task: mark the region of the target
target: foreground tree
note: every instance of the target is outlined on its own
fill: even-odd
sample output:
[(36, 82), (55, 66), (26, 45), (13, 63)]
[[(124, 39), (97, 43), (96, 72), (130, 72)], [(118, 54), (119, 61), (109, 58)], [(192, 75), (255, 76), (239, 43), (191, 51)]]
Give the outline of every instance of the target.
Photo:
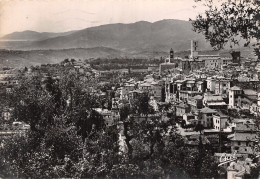
[[(195, 0), (195, 2), (203, 4), (206, 8), (205, 13), (197, 16), (195, 20), (192, 20), (192, 24), (195, 32), (202, 33), (205, 37), (210, 43), (213, 48), (218, 50), (223, 48), (229, 41), (231, 49), (235, 45), (241, 44), (240, 39), (243, 39), (244, 46), (248, 46), (252, 41), (255, 48), (255, 52), (259, 59), (260, 55), (259, 48), (260, 44), (259, 40), (260, 36), (260, 27), (259, 29), (260, 21), (260, 12), (259, 14), (260, 6), (260, 1), (256, 0), (228, 0), (230, 1), (222, 0), (219, 1), (215, 0)], [(221, 3), (221, 5), (218, 4)]]

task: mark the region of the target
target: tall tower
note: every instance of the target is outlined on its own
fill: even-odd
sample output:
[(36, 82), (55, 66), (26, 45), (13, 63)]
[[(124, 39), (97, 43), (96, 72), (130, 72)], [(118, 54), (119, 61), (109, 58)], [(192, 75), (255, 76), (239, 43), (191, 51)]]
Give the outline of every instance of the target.
[(170, 62), (173, 63), (174, 61), (174, 52), (172, 48), (171, 47), (170, 54)]
[(232, 58), (233, 63), (237, 63), (240, 64), (241, 60), (241, 55), (240, 51), (233, 51), (231, 52)]
[(198, 55), (198, 41), (191, 40), (191, 58), (199, 56)]

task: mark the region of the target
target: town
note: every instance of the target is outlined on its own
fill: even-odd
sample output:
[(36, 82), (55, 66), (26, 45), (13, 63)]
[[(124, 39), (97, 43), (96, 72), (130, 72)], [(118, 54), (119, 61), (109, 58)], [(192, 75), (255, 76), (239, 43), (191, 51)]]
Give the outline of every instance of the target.
[[(183, 58), (175, 55), (174, 49), (169, 49), (169, 56), (150, 60), (135, 59), (134, 66), (129, 63), (130, 59), (114, 59), (116, 66), (106, 60), (96, 59), (65, 59), (60, 63), (20, 68), (1, 67), (1, 97), (0, 140), (3, 149), (6, 145), (6, 140), (15, 135), (21, 136), (28, 135), (27, 131), (40, 131), (51, 124), (61, 126), (67, 131), (75, 127), (77, 132), (87, 147), (87, 139), (91, 137), (94, 128), (98, 131), (96, 135), (102, 133), (100, 128), (113, 137), (111, 142), (118, 146), (118, 151), (112, 155), (128, 156), (126, 168), (130, 173), (134, 173), (132, 177), (138, 176), (130, 165), (132, 160), (147, 160), (141, 157), (146, 155), (151, 160), (160, 160), (153, 157), (161, 153), (169, 159), (159, 159), (163, 161), (167, 160), (165, 167), (174, 165), (171, 160), (175, 160), (182, 150), (187, 152), (179, 162), (186, 167), (188, 175), (177, 175), (177, 177), (186, 177), (193, 176), (202, 177), (241, 178), (257, 176), (260, 168), (257, 162), (260, 154), (259, 130), (260, 112), (260, 69), (259, 60), (244, 58), (239, 51), (231, 51), (229, 56), (200, 54), (198, 41), (192, 40), (190, 46), (190, 55)], [(195, 162), (185, 158), (194, 154), (195, 148), (200, 160)], [(111, 140), (98, 135), (92, 142), (99, 140), (104, 142)], [(103, 170), (96, 176), (101, 177), (110, 172)], [(169, 148), (170, 143), (173, 139), (175, 148)], [(85, 177), (93, 177), (89, 169)], [(100, 160), (105, 163), (102, 152), (102, 156), (94, 160)], [(174, 158), (169, 150), (178, 154)], [(164, 175), (174, 176), (163, 170)], [(111, 177), (123, 177), (117, 174)], [(182, 144), (178, 144), (178, 140), (182, 141)], [(108, 170), (115, 170), (114, 166)], [(59, 125), (54, 123), (59, 120)], [(143, 162), (142, 167), (147, 167)], [(39, 135), (45, 135), (41, 131)], [(63, 123), (66, 117), (67, 122)], [(158, 170), (158, 174), (163, 169)], [(92, 152), (88, 151), (85, 155)], [(197, 162), (201, 162), (200, 166)]]

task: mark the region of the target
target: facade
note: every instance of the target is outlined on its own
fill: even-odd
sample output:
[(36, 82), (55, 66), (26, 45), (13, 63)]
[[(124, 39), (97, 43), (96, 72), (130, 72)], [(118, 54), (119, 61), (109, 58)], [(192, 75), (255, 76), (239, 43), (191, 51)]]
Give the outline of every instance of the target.
[(215, 94), (228, 94), (228, 92), (230, 88), (230, 80), (228, 79), (223, 78), (221, 79), (216, 79), (215, 84)]
[(254, 123), (246, 122), (245, 123), (241, 122), (236, 124), (235, 130), (234, 134), (230, 134), (228, 137), (231, 141), (231, 149), (232, 153), (237, 152), (240, 154), (254, 154), (254, 148), (256, 144), (257, 146), (258, 140), (258, 136), (256, 132), (257, 131)]
[(196, 95), (196, 96), (189, 98), (187, 102), (191, 107), (191, 111), (196, 111), (197, 109), (201, 109), (203, 108), (203, 104), (202, 100), (203, 102), (203, 97), (200, 95)]
[(229, 108), (237, 108), (235, 107), (240, 106), (241, 101), (240, 101), (238, 96), (242, 95), (242, 89), (240, 87), (234, 86), (231, 88), (230, 87), (229, 94)]
[(190, 107), (186, 104), (182, 103), (176, 106), (176, 116), (182, 116), (186, 113), (189, 113), (190, 111)]
[(182, 101), (186, 102), (190, 99), (189, 98), (199, 95), (203, 95), (202, 94), (201, 92), (193, 91), (179, 91), (179, 101)]
[(220, 131), (226, 128), (227, 126), (228, 116), (222, 115), (221, 115), (215, 114), (217, 115), (213, 115), (213, 128), (216, 130)]
[(208, 107), (212, 109), (225, 109), (227, 108), (227, 104), (224, 101), (222, 97), (223, 96), (217, 95), (213, 95), (209, 93), (204, 93), (203, 104), (206, 107)]
[(213, 114), (214, 116), (217, 112), (216, 110), (208, 108), (209, 107), (207, 107), (200, 109), (198, 112), (198, 123), (202, 124), (205, 128), (212, 128), (213, 126)]

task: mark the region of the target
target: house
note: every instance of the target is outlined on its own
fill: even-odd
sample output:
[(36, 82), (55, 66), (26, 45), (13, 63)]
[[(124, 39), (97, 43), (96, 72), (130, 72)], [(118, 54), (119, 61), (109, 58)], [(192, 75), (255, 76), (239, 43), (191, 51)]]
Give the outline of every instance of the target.
[(233, 86), (233, 87), (229, 89), (229, 106), (227, 107), (231, 108), (235, 108), (239, 106), (240, 106), (241, 102), (241, 100), (239, 98), (240, 94), (241, 96), (243, 91), (240, 87), (236, 86)]
[(244, 89), (243, 91), (243, 95), (240, 97), (242, 98), (241, 101), (241, 107), (242, 109), (246, 109), (250, 110), (251, 113), (256, 113), (257, 111), (257, 91), (256, 91), (249, 89)]
[(128, 99), (128, 96), (129, 92), (134, 90), (135, 89), (135, 85), (133, 84), (125, 84), (125, 85), (121, 87), (120, 94), (120, 98), (123, 99)]
[(11, 94), (13, 91), (13, 87), (9, 85), (9, 86), (6, 87), (6, 94)]
[(101, 114), (105, 122), (105, 125), (109, 127), (110, 126), (117, 125), (117, 122), (118, 124), (120, 118), (120, 114), (119, 114), (118, 110), (112, 110), (97, 108), (93, 109), (100, 114), (100, 116)]
[(156, 101), (161, 101), (162, 97), (162, 85), (159, 85), (161, 84), (157, 81), (153, 81), (151, 84), (151, 93), (154, 97), (154, 99), (158, 100)]
[(138, 87), (139, 89), (147, 92), (151, 90), (151, 84), (149, 83), (142, 83), (138, 85)]
[(250, 122), (246, 122), (242, 123), (237, 123), (236, 125), (234, 134), (231, 134), (227, 137), (230, 139), (231, 143), (231, 151), (234, 152), (236, 151), (237, 153), (242, 154), (254, 154), (255, 151), (254, 150), (255, 145), (258, 145), (258, 139), (257, 130), (255, 124)]
[(232, 80), (228, 79), (227, 79), (223, 77), (221, 78), (217, 78), (215, 82), (215, 94), (228, 94), (228, 92), (230, 88), (230, 81)]
[(202, 93), (197, 91), (179, 91), (179, 101), (187, 102), (190, 98), (198, 95), (202, 95)]
[(218, 131), (220, 131), (226, 128), (227, 126), (228, 116), (227, 116), (217, 113), (218, 114), (214, 114), (213, 117), (213, 128)]
[[(229, 106), (230, 108), (247, 109), (253, 114), (257, 114), (258, 108), (257, 103), (258, 103), (257, 99), (258, 95), (257, 91), (250, 89), (246, 89), (242, 90), (241, 88), (237, 87), (232, 87), (231, 91), (230, 89), (229, 100)], [(238, 90), (233, 90), (234, 88)]]
[(182, 116), (186, 113), (189, 113), (190, 112), (190, 108), (189, 105), (182, 103), (180, 103), (180, 104), (176, 106), (176, 116)]
[(224, 101), (222, 97), (223, 96), (217, 95), (213, 95), (209, 93), (204, 93), (203, 104), (206, 107), (208, 107), (212, 109), (225, 109), (227, 108), (227, 104)]
[(11, 119), (12, 115), (13, 108), (4, 108), (2, 111), (1, 118), (5, 121), (9, 121)]
[(138, 89), (134, 90), (129, 92), (129, 101), (131, 99), (135, 99), (139, 97), (137, 96), (139, 96), (144, 93), (144, 92)]
[(206, 107), (203, 108), (199, 110), (198, 109), (197, 115), (198, 123), (203, 125), (206, 128), (212, 128), (213, 126), (213, 115), (217, 113), (217, 111), (213, 109)]
[(203, 107), (203, 97), (200, 95), (196, 95), (196, 96), (189, 98), (187, 102), (191, 107), (191, 111), (196, 111), (198, 109), (202, 109)]
[(227, 169), (227, 178), (230, 179), (243, 179), (245, 174), (250, 174), (251, 170), (252, 163), (252, 159), (251, 159), (248, 158), (243, 161), (244, 160), (238, 160), (230, 163), (229, 167)]
[(210, 143), (206, 136), (204, 135), (195, 134), (193, 135), (189, 135), (185, 136), (184, 141), (186, 145), (193, 147), (198, 147), (200, 144), (200, 140), (202, 144), (205, 145), (210, 144)]
[(197, 81), (195, 85), (198, 92), (204, 92), (205, 91), (204, 82), (202, 81)]
[(202, 62), (203, 60), (205, 64), (205, 68), (208, 69), (220, 69), (222, 65), (222, 61), (220, 56), (218, 55), (198, 55), (198, 59), (202, 60)]
[(195, 126), (197, 123), (196, 118), (195, 120), (195, 115), (191, 113), (185, 113), (183, 116), (183, 120), (185, 121), (186, 125), (187, 125), (191, 124)]

